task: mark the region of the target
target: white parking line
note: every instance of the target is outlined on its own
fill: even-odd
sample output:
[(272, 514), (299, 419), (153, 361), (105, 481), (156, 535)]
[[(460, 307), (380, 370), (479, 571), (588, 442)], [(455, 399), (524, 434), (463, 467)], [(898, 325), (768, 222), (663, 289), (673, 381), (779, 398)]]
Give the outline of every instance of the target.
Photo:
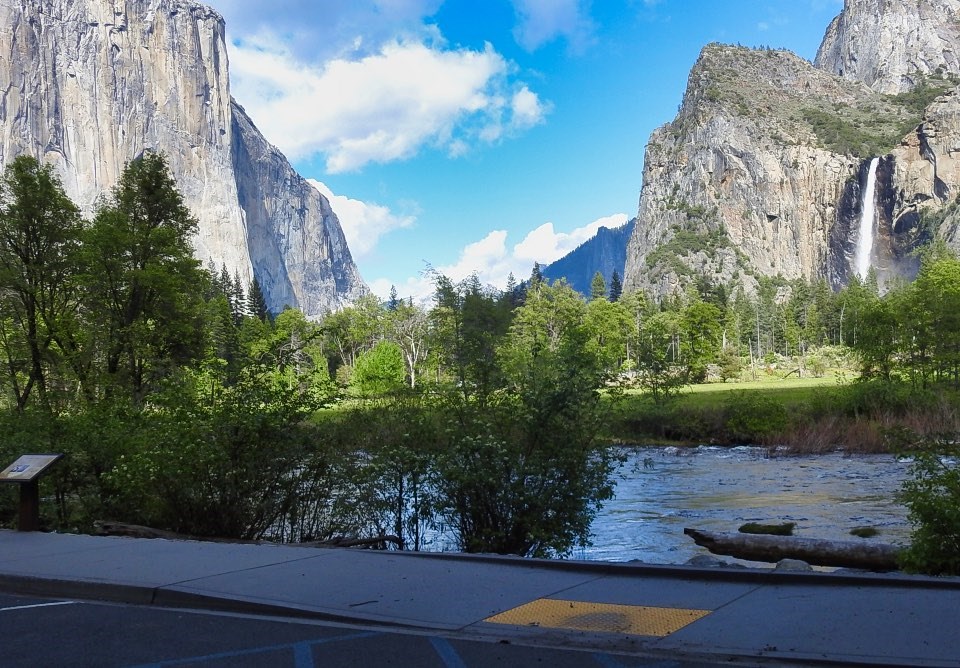
[(0, 612), (37, 608), (57, 606), (68, 605), (76, 603), (75, 601), (62, 601), (58, 602), (55, 602), (8, 607), (0, 608)]

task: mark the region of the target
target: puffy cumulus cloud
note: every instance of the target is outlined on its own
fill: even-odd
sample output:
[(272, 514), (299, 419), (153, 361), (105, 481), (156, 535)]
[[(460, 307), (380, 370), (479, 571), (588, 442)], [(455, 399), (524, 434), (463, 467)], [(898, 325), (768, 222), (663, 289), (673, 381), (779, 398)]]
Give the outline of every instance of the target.
[[(629, 218), (624, 214), (615, 214), (597, 220), (587, 225), (567, 233), (555, 231), (552, 223), (547, 223), (528, 233), (522, 241), (510, 248), (507, 242), (508, 234), (505, 230), (494, 230), (481, 239), (465, 246), (454, 263), (436, 267), (435, 271), (458, 282), (475, 273), (481, 282), (502, 289), (506, 288), (508, 276), (512, 273), (518, 281), (527, 279), (535, 262), (545, 265), (556, 261), (596, 234), (600, 227), (614, 228), (625, 224)], [(406, 297), (411, 296), (416, 301), (424, 301), (431, 297), (433, 290), (432, 278), (425, 273), (395, 285), (399, 295)], [(376, 279), (369, 283), (374, 293), (384, 298), (388, 297), (392, 283), (386, 279)]]
[(573, 49), (580, 50), (588, 46), (593, 39), (595, 26), (589, 14), (589, 2), (585, 0), (513, 0), (518, 22), (513, 33), (518, 43), (531, 52), (557, 38), (565, 38)]
[(525, 84), (511, 81), (511, 65), (487, 43), (483, 50), (449, 49), (424, 42), (390, 41), (375, 53), (358, 59), (335, 58), (316, 68), (298, 60), (283, 41), (263, 34), (236, 43), (230, 48), (233, 96), (243, 105), (267, 138), (294, 160), (319, 153), (326, 156), (326, 170), (332, 174), (357, 169), (370, 162), (386, 162), (412, 157), (424, 146), (440, 147), (453, 156), (463, 155), (478, 142), (491, 142), (542, 122), (549, 108)]
[(396, 214), (387, 207), (374, 203), (369, 203), (333, 193), (326, 184), (312, 179), (307, 179), (315, 188), (328, 199), (339, 220), (354, 260), (361, 261), (374, 250), (382, 237), (392, 231), (412, 226), (416, 220), (414, 215), (406, 214)]

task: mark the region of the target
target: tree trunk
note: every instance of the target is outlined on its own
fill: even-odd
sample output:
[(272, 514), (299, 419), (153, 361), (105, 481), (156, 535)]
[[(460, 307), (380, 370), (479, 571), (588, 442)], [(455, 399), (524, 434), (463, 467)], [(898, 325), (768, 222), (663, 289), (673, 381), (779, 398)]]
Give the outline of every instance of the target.
[(898, 570), (897, 558), (900, 550), (896, 545), (858, 541), (839, 541), (768, 535), (732, 533), (721, 533), (685, 528), (683, 533), (689, 536), (700, 546), (705, 547), (712, 553), (748, 560), (775, 563), (783, 559), (798, 559), (817, 566), (857, 568), (875, 571), (887, 571)]

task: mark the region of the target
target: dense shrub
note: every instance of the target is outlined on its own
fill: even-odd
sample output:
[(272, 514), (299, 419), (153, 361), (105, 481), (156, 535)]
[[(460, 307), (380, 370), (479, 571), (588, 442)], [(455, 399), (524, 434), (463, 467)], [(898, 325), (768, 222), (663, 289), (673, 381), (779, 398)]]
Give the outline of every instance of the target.
[(731, 441), (743, 443), (766, 443), (774, 436), (784, 431), (789, 423), (788, 413), (783, 403), (774, 398), (757, 393), (735, 392), (725, 402), (726, 430)]
[(935, 575), (960, 575), (960, 468), (957, 463), (960, 456), (960, 447), (956, 446), (955, 435), (948, 440), (924, 444), (921, 448), (911, 451), (913, 458), (908, 479), (904, 482), (898, 498), (908, 507), (910, 521), (913, 526), (910, 546), (902, 552), (901, 560), (905, 570)]

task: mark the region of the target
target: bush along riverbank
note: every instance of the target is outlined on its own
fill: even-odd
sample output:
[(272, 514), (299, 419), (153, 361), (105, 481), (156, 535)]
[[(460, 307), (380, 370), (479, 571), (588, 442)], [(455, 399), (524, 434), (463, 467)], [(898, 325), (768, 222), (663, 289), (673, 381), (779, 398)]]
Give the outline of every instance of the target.
[(738, 389), (736, 384), (717, 384), (699, 387), (659, 403), (651, 402), (647, 395), (627, 394), (614, 400), (613, 419), (605, 435), (611, 442), (674, 445), (757, 445), (775, 447), (781, 452), (811, 454), (841, 450), (853, 453), (895, 453), (904, 447), (904, 434), (911, 434), (918, 440), (946, 433), (960, 433), (960, 395), (952, 388), (931, 386), (924, 388), (875, 380), (858, 380), (841, 385), (792, 385), (786, 382)]

